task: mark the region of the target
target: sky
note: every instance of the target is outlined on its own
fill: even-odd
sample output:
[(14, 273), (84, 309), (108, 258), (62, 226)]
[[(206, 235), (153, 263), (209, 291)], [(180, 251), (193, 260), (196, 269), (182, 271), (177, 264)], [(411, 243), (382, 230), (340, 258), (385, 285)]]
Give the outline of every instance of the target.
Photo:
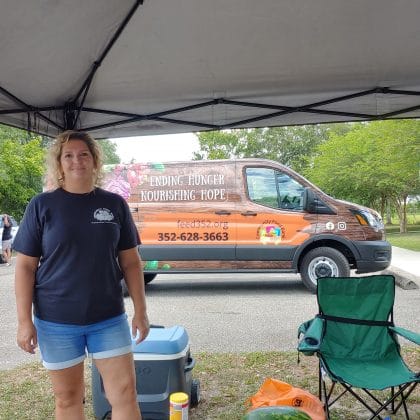
[(121, 159), (121, 163), (130, 163), (133, 159), (137, 162), (148, 162), (157, 161), (161, 162), (185, 160), (192, 160), (193, 156), (193, 152), (199, 150), (199, 145), (197, 137), (192, 133), (181, 133), (183, 134), (160, 135), (152, 136), (130, 137), (109, 139), (117, 145), (117, 153)]

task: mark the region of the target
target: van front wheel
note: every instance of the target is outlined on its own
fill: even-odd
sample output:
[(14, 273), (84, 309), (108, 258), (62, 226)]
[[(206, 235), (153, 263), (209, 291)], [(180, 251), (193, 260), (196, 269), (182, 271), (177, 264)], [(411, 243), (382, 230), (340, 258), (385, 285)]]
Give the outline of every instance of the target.
[(317, 279), (321, 277), (348, 277), (350, 274), (350, 266), (345, 256), (339, 251), (335, 249), (327, 247), (319, 247), (308, 252), (304, 257), (302, 261), (300, 272), (303, 283), (312, 293), (316, 293)]

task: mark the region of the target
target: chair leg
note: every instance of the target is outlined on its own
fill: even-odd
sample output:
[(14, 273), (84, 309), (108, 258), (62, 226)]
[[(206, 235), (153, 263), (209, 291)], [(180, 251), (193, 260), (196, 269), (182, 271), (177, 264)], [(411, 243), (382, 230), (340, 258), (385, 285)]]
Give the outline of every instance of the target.
[(324, 380), (322, 380), (323, 385), (324, 401), (324, 409), (326, 413), (326, 419), (329, 420), (330, 420), (329, 403), (329, 398), (331, 394), (327, 394), (326, 384)]
[[(411, 384), (407, 384), (403, 386), (399, 386), (399, 390), (397, 394), (393, 397), (393, 402), (394, 403), (397, 396), (401, 394), (401, 401), (397, 405), (395, 408), (393, 404), (393, 413), (396, 413), (403, 404), (405, 415), (407, 420), (409, 420), (409, 416), (408, 409), (406, 403), (406, 401), (410, 395), (414, 390), (418, 384), (419, 383), (415, 383)], [(408, 388), (409, 388), (407, 392), (404, 395), (404, 391)]]
[(378, 399), (370, 392), (366, 389), (362, 388), (362, 390), (374, 400), (379, 406), (383, 406), (383, 402)]
[(391, 387), (391, 391), (392, 405), (391, 403), (392, 412), (395, 413), (395, 398), (394, 396), (395, 392), (395, 388), (393, 387)]
[(319, 361), (319, 365), (318, 386), (318, 395), (320, 400), (322, 401), (322, 377), (321, 364)]
[(329, 405), (330, 407), (337, 401), (346, 393), (348, 392), (345, 388), (344, 391), (342, 393), (335, 397), (335, 399), (331, 401), (331, 397), (333, 393), (336, 383), (333, 383), (330, 389), (328, 396)]
[[(399, 391), (395, 393), (395, 389), (391, 389), (391, 397), (377, 409), (373, 416), (369, 420), (374, 418), (385, 408), (390, 405), (391, 405), (394, 415), (403, 404), (406, 419), (409, 420), (409, 415), (406, 403), (406, 400), (413, 391), (417, 385), (417, 383), (412, 384), (408, 383), (403, 386), (399, 386)], [(397, 406), (395, 407), (394, 403), (399, 396), (401, 396), (401, 400)], [(408, 388), (409, 388), (406, 394), (403, 392)]]
[[(376, 418), (382, 420), (383, 418), (380, 414), (383, 410), (391, 408), (393, 414), (397, 413), (402, 404), (406, 419), (410, 420), (406, 401), (419, 383), (409, 383), (399, 387), (399, 389), (396, 393), (395, 387), (391, 387), (391, 397), (383, 403), (370, 392), (366, 389), (361, 388), (370, 398), (378, 404), (379, 408), (375, 411), (375, 407), (371, 408), (348, 384), (340, 383), (344, 388), (343, 392), (332, 400), (332, 396), (336, 383), (333, 379), (332, 383), (328, 390), (324, 375), (322, 366), (320, 362), (319, 366), (318, 391), (319, 398), (323, 404), (327, 420), (330, 420), (330, 412), (329, 408), (340, 398), (347, 392), (353, 395), (371, 414), (370, 420), (372, 420)], [(398, 397), (402, 398), (399, 402), (397, 401)]]
[[(404, 396), (403, 392), (401, 392), (401, 396), (402, 402), (404, 408), (405, 416), (406, 414), (406, 419), (409, 420), (409, 416), (407, 407), (406, 402), (406, 400), (407, 396)], [(401, 386), (399, 388), (401, 391)], [(412, 391), (411, 389), (410, 391)], [(413, 388), (414, 390), (414, 387)]]
[(323, 377), (322, 367), (321, 365), (321, 361), (319, 361), (319, 366), (318, 387), (318, 393), (320, 401), (323, 403), (326, 416), (326, 420), (330, 420), (330, 417), (328, 399), (329, 399), (327, 393), (325, 381)]
[[(328, 394), (327, 393), (325, 385), (325, 381), (323, 381), (324, 386), (325, 404), (326, 412), (329, 416), (329, 408), (339, 399), (346, 393), (348, 392), (364, 406), (368, 410), (374, 415), (368, 419), (371, 420), (377, 418), (380, 420), (383, 418), (377, 414), (383, 409), (383, 406), (377, 413), (354, 391), (353, 391), (352, 387), (344, 383), (340, 383), (344, 389), (340, 394), (331, 401), (330, 399), (334, 389), (336, 382), (333, 383)], [(377, 403), (381, 405), (382, 403), (377, 400), (377, 399), (373, 397)]]
[(383, 419), (377, 414), (382, 410), (380, 410), (377, 412), (376, 412), (360, 397), (357, 393), (353, 391), (352, 387), (344, 383), (341, 383), (341, 384), (346, 390), (348, 392), (353, 395), (354, 399), (355, 398), (373, 414), (373, 416), (368, 420), (371, 420), (375, 418), (376, 417), (378, 417), (378, 419)]

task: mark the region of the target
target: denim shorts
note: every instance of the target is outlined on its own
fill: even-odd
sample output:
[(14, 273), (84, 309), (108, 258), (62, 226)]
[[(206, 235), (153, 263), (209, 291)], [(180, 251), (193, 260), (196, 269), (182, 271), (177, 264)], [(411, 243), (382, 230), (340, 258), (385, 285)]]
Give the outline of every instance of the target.
[(10, 240), (3, 240), (2, 243), (2, 247), (3, 251), (7, 249), (11, 249), (12, 243), (12, 239), (8, 239)]
[(37, 331), (38, 343), (41, 355), (43, 365), (50, 370), (58, 370), (74, 366), (82, 362), (86, 356), (86, 352), (95, 359), (103, 359), (118, 356), (132, 352), (132, 343), (130, 329), (127, 320), (126, 313), (97, 323), (86, 325), (78, 325), (57, 323), (41, 320), (35, 316), (34, 323)]

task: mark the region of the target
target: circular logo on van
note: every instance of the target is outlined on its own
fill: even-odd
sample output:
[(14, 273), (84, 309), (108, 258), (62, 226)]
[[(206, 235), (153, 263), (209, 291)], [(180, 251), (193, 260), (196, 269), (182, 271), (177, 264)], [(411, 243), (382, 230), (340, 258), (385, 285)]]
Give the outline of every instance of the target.
[(284, 226), (278, 224), (274, 221), (269, 221), (266, 223), (264, 223), (259, 226), (257, 232), (257, 238), (261, 243), (266, 244), (273, 244), (275, 245), (280, 243), (284, 237), (285, 231)]

